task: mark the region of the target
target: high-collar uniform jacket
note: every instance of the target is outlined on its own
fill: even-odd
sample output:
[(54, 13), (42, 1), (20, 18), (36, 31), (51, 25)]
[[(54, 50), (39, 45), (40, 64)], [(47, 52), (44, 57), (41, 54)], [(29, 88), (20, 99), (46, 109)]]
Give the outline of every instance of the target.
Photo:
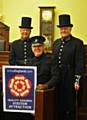
[(34, 56), (31, 49), (31, 40), (29, 39), (25, 40), (19, 39), (20, 40), (15, 40), (11, 45), (9, 59), (9, 64), (12, 65), (27, 65), (28, 60), (33, 57), (34, 57)]
[(79, 39), (75, 37), (71, 36), (70, 37), (66, 39), (63, 41), (61, 38), (56, 40), (54, 43), (53, 48), (53, 54), (57, 60), (57, 64), (59, 68), (59, 76), (60, 82), (58, 86), (57, 87), (57, 96), (56, 103), (57, 101), (56, 113), (57, 117), (56, 115), (56, 120), (75, 120), (74, 116), (75, 110), (75, 103), (76, 97), (75, 99), (76, 92), (74, 88), (75, 79), (75, 75), (80, 75), (78, 76), (82, 77), (84, 69), (84, 53), (83, 42)]
[[(30, 58), (34, 57), (34, 56), (31, 49), (31, 40), (29, 39), (26, 40), (20, 39), (16, 40), (11, 44), (9, 59), (9, 64), (12, 65), (18, 65), (27, 66), (28, 62)], [(6, 112), (8, 113), (2, 113), (2, 119), (5, 120), (6, 118), (11, 119), (20, 120), (18, 119), (23, 120), (34, 120), (34, 118), (32, 114), (19, 113), (15, 112), (14, 113), (10, 113)]]
[(56, 62), (56, 61), (52, 56), (52, 55), (44, 53), (39, 57), (35, 57), (30, 60), (28, 64), (30, 66), (36, 66), (37, 68), (37, 84), (46, 84), (49, 86), (47, 87), (52, 87), (56, 86), (59, 81), (58, 80), (58, 68)]

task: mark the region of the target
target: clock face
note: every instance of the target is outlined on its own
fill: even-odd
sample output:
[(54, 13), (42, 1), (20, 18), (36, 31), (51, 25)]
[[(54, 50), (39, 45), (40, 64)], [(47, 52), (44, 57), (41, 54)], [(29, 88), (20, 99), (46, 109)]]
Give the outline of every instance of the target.
[(41, 35), (45, 36), (46, 40), (45, 44), (46, 43), (45, 45), (47, 46), (45, 46), (47, 51), (47, 49), (49, 49), (53, 48), (52, 47), (54, 36), (54, 8), (56, 7), (40, 7), (40, 35)]
[(52, 19), (52, 11), (50, 10), (43, 10), (42, 15), (42, 20), (47, 21), (51, 21)]

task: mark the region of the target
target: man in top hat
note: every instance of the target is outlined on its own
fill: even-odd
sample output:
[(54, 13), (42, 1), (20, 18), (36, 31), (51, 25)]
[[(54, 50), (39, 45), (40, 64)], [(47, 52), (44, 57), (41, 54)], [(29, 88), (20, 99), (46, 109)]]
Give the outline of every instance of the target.
[(80, 39), (73, 36), (72, 36), (71, 32), (73, 25), (70, 21), (70, 15), (66, 14), (63, 14), (59, 16), (59, 25), (56, 27), (59, 27), (60, 31), (60, 35), (61, 37), (54, 42), (53, 49), (53, 53), (54, 57), (58, 60), (57, 64), (59, 68), (59, 77), (60, 81), (58, 87), (57, 87), (56, 104), (56, 120), (75, 120), (75, 106), (76, 94), (79, 89), (79, 82), (82, 78), (84, 69), (84, 56), (83, 43)]
[(12, 65), (27, 65), (28, 59), (33, 57), (33, 54), (31, 50), (31, 41), (29, 37), (30, 37), (31, 31), (31, 29), (34, 27), (31, 27), (32, 18), (28, 17), (22, 17), (21, 24), (21, 26), (19, 26), (20, 30), (21, 38), (17, 40), (14, 41), (11, 45), (10, 53), (9, 58), (9, 64)]
[[(19, 27), (20, 29), (21, 38), (17, 40), (14, 41), (11, 45), (9, 59), (9, 64), (12, 65), (22, 65), (27, 66), (28, 62), (30, 58), (34, 57), (34, 55), (31, 49), (31, 41), (30, 39), (31, 29), (33, 29), (32, 25), (31, 27), (32, 18), (28, 17), (22, 17), (21, 24)], [(8, 112), (1, 114), (3, 115), (2, 119), (5, 120), (5, 119), (7, 120), (7, 118), (9, 119), (13, 119), (17, 120), (21, 119), (19, 120), (34, 120), (34, 116), (31, 114), (21, 113), (17, 113), (17, 112), (9, 114)]]
[(37, 89), (41, 90), (42, 89), (46, 89), (57, 85), (58, 81), (58, 71), (57, 67), (56, 60), (55, 61), (51, 55), (44, 52), (45, 50), (44, 44), (45, 38), (42, 36), (35, 36), (31, 38), (32, 44), (31, 42), (31, 47), (34, 54), (34, 58), (32, 58), (28, 64), (30, 66), (37, 66), (37, 85), (38, 83)]

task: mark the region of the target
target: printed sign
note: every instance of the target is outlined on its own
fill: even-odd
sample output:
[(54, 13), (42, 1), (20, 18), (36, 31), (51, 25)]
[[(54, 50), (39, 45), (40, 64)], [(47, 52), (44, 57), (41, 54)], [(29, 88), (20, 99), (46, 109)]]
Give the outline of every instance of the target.
[(34, 113), (35, 111), (35, 90), (37, 82), (37, 68), (34, 66), (28, 66), (30, 67), (22, 66), (3, 66), (3, 105), (4, 111), (22, 112), (30, 113)]

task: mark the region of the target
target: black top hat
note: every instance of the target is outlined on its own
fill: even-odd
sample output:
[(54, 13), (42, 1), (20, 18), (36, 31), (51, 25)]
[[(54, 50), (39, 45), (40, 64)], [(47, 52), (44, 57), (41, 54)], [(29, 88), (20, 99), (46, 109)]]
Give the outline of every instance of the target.
[(73, 27), (73, 24), (70, 23), (70, 15), (64, 14), (62, 15), (60, 15), (59, 18), (59, 25), (57, 25), (57, 27), (61, 27), (68, 26)]
[(41, 45), (44, 43), (45, 39), (43, 36), (35, 36), (31, 38), (30, 37), (32, 46), (36, 46)]
[(22, 17), (21, 24), (22, 25), (18, 27), (21, 28), (27, 28), (32, 29), (34, 27), (31, 27), (31, 24), (32, 18), (28, 17)]

